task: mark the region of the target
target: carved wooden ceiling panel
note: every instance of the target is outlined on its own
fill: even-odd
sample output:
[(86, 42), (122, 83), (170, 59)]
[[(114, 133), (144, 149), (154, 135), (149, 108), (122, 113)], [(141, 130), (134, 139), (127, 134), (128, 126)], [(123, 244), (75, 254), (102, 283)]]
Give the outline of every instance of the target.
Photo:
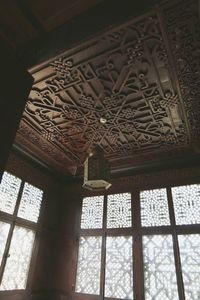
[[(199, 115), (200, 75), (199, 30), (197, 10), (197, 1), (169, 1), (170, 5), (162, 6), (158, 9), (111, 30), (79, 46), (69, 50), (59, 56), (35, 68), (31, 71), (35, 79), (35, 83), (29, 97), (17, 135), (16, 141), (23, 146), (58, 170), (64, 172), (82, 164), (89, 150), (98, 143), (102, 146), (106, 155), (114, 165), (121, 165), (125, 162), (135, 162), (141, 158), (145, 161), (153, 160), (178, 154), (188, 148), (191, 142), (198, 138), (200, 126)], [(101, 125), (100, 118), (104, 118), (108, 121)]]

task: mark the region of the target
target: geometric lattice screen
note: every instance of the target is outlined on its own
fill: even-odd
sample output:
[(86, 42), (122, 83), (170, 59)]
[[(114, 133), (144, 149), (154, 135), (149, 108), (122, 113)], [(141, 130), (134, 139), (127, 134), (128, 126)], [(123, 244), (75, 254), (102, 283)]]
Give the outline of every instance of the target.
[[(113, 194), (105, 196), (97, 196), (87, 197), (83, 199), (80, 233), (79, 250), (75, 291), (79, 293), (97, 295), (102, 298), (119, 299), (170, 300), (200, 300), (200, 184), (147, 190), (139, 192)], [(141, 221), (133, 225), (131, 220), (139, 220), (139, 216)]]
[(142, 226), (150, 227), (153, 226), (163, 226), (170, 225), (169, 213), (167, 197), (167, 192), (165, 188), (161, 189), (148, 190), (140, 192), (141, 217), (141, 222)]
[(81, 224), (81, 228), (84, 229), (93, 229), (102, 228), (103, 214), (103, 196), (96, 196), (94, 197), (88, 197), (83, 199), (82, 206)]
[(39, 216), (41, 205), (43, 193), (43, 191), (27, 183), (25, 183), (22, 195), (18, 212), (17, 216), (22, 218), (33, 222), (37, 222)]
[(105, 297), (113, 298), (126, 299), (133, 299), (133, 273), (132, 268), (133, 270), (132, 253), (132, 237), (128, 236), (120, 236), (116, 237), (106, 237), (106, 264), (105, 287)]
[(131, 227), (132, 222), (131, 221), (131, 194), (129, 193), (123, 193), (119, 194), (109, 195), (107, 201), (107, 228), (122, 228)]
[(193, 185), (181, 186), (172, 188), (172, 192), (173, 202), (175, 214), (176, 224), (179, 225), (196, 224), (200, 223), (200, 184), (195, 184)]
[(200, 234), (191, 234), (189, 235), (179, 235), (178, 237), (180, 253), (182, 271), (183, 277), (185, 294), (186, 300), (193, 299), (200, 299)]
[(161, 300), (165, 299), (167, 300), (178, 299), (177, 281), (176, 277), (174, 257), (172, 240), (172, 236), (168, 235), (151, 235), (149, 236), (143, 236), (143, 256), (145, 288), (145, 300), (153, 300), (151, 299)]
[(77, 271), (76, 284), (76, 292), (82, 293), (99, 295), (100, 291), (100, 283), (101, 261), (101, 255), (102, 237), (91, 236), (89, 237), (81, 237), (79, 243), (79, 251)]
[(1, 264), (5, 248), (7, 240), (8, 235), (10, 228), (10, 224), (3, 222), (0, 221), (0, 264)]
[(2, 280), (0, 287), (0, 290), (8, 290), (25, 289), (27, 280), (30, 262), (35, 234), (32, 230), (17, 226), (15, 227), (12, 238), (9, 252), (9, 256), (7, 260)]
[(41, 207), (43, 191), (27, 183), (22, 183), (22, 180), (6, 172), (4, 172), (0, 186), (0, 212), (1, 210), (0, 230), (0, 290), (3, 291), (17, 290), (26, 289), (32, 253), (34, 245), (36, 227), (32, 222), (37, 223)]
[[(104, 211), (106, 208), (107, 214), (107, 228), (126, 228), (131, 227), (132, 222), (131, 205), (131, 193), (123, 193), (119, 194), (109, 195), (107, 199), (107, 207), (105, 207), (104, 196), (93, 196), (83, 198), (80, 228), (82, 232), (79, 241), (79, 247), (75, 291), (79, 293), (91, 294), (96, 295), (100, 295), (100, 291), (102, 263), (102, 236), (93, 236), (91, 231), (96, 229), (103, 230), (103, 223)], [(128, 299), (133, 299), (133, 295), (132, 244), (132, 237), (117, 236), (104, 238), (106, 250), (106, 267), (105, 290), (105, 296), (110, 297)], [(90, 236), (82, 236), (83, 231), (90, 229)]]
[(9, 214), (13, 214), (15, 207), (18, 195), (19, 189), (21, 184), (21, 180), (18, 178), (6, 172), (4, 172), (0, 186), (0, 210)]

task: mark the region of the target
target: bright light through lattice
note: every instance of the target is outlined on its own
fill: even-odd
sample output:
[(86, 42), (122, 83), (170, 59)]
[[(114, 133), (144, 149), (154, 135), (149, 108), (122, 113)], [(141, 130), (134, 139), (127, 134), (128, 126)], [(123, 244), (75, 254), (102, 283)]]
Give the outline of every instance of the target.
[(81, 237), (79, 243), (79, 248), (78, 265), (77, 269), (76, 288), (76, 292), (82, 293), (99, 295), (100, 291), (100, 280), (101, 258), (101, 253), (102, 237), (92, 236), (88, 237)]
[(21, 180), (18, 178), (6, 172), (3, 173), (5, 174), (3, 174), (0, 186), (0, 211), (7, 212), (5, 213), (13, 214), (15, 207), (21, 183)]
[(7, 260), (3, 276), (0, 288), (0, 290), (6, 290), (25, 289), (28, 275), (32, 251), (35, 235), (35, 233), (31, 230), (17, 226), (15, 226), (12, 238), (9, 252), (9, 256)]
[(10, 224), (4, 222), (0, 222), (0, 265), (3, 257), (3, 256), (5, 248), (8, 235), (10, 228)]
[(103, 200), (104, 202), (103, 196), (96, 196), (94, 197), (87, 197), (83, 199), (82, 206), (81, 224), (81, 228), (84, 229), (93, 229), (102, 228), (103, 216)]
[(132, 270), (133, 266), (132, 261), (132, 237), (128, 236), (120, 236), (116, 237), (106, 237), (106, 264), (105, 287), (105, 297), (117, 298), (122, 299), (133, 299), (133, 274)]
[(131, 194), (129, 193), (119, 193), (121, 194), (117, 194), (109, 195), (107, 201), (107, 228), (122, 228), (131, 227), (132, 222), (131, 217)]
[(178, 236), (179, 245), (182, 268), (184, 287), (186, 299), (200, 299), (200, 235), (198, 234), (192, 234), (188, 235), (182, 235)]
[(178, 295), (176, 274), (175, 270), (175, 266), (173, 249), (172, 236), (168, 235), (153, 235), (148, 236), (143, 236), (143, 257), (145, 288), (145, 300), (150, 300), (154, 299), (159, 300), (172, 300), (179, 299)]
[(43, 191), (27, 183), (25, 183), (21, 200), (18, 212), (18, 217), (34, 222), (37, 222), (39, 216), (41, 205), (43, 195)]
[(200, 223), (200, 185), (198, 184), (193, 184), (195, 185), (190, 185), (177, 187), (173, 187), (172, 190), (173, 202), (175, 214), (176, 222), (177, 226), (178, 225), (197, 224)]
[(155, 226), (163, 226), (170, 225), (169, 213), (167, 197), (167, 192), (165, 188), (161, 189), (148, 190), (140, 192), (140, 196), (141, 218), (141, 222), (142, 226), (148, 227)]

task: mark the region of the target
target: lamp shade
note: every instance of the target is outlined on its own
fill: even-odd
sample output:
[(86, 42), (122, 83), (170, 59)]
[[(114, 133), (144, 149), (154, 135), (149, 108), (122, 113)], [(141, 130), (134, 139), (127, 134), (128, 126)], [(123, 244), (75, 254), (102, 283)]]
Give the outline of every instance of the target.
[(83, 187), (88, 189), (91, 190), (104, 190), (108, 189), (111, 185), (112, 184), (108, 181), (110, 178), (110, 169), (109, 162), (104, 156), (103, 150), (99, 147), (101, 146), (96, 146), (92, 153), (89, 156), (86, 160), (84, 164), (84, 178)]

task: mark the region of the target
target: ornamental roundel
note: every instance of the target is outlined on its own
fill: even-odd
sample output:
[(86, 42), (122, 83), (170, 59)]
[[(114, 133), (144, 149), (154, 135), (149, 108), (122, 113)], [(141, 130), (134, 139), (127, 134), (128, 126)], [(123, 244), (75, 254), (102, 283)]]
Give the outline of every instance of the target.
[[(71, 168), (81, 166), (89, 150), (96, 144), (100, 144), (112, 165), (117, 162), (122, 165), (124, 160), (145, 155), (158, 159), (158, 153), (166, 153), (187, 148), (191, 137), (197, 123), (197, 117), (193, 106), (189, 107), (189, 99), (196, 101), (194, 92), (188, 96), (189, 83), (188, 72), (180, 63), (176, 73), (174, 65), (183, 56), (181, 42), (180, 49), (176, 48), (178, 36), (173, 37), (176, 32), (172, 32), (172, 20), (176, 24), (175, 16), (177, 15), (183, 27), (188, 18), (185, 14), (180, 15), (180, 3), (168, 8), (160, 6), (160, 10), (152, 12), (126, 23), (65, 52), (59, 56), (31, 70), (35, 82), (26, 105), (17, 136), (16, 142), (30, 151), (56, 169), (65, 173)], [(187, 12), (191, 19), (195, 10), (191, 0), (188, 5)], [(195, 17), (190, 26), (190, 32), (195, 31), (196, 26)], [(196, 42), (194, 34), (191, 47), (195, 48)], [(191, 69), (196, 68), (198, 57), (196, 57), (196, 64), (190, 65)], [(188, 109), (190, 115), (188, 123), (186, 117)], [(106, 122), (102, 124), (99, 118), (105, 118)], [(189, 43), (188, 36), (184, 36), (185, 41)], [(173, 52), (168, 46), (172, 44)], [(196, 72), (193, 76), (197, 76)]]

